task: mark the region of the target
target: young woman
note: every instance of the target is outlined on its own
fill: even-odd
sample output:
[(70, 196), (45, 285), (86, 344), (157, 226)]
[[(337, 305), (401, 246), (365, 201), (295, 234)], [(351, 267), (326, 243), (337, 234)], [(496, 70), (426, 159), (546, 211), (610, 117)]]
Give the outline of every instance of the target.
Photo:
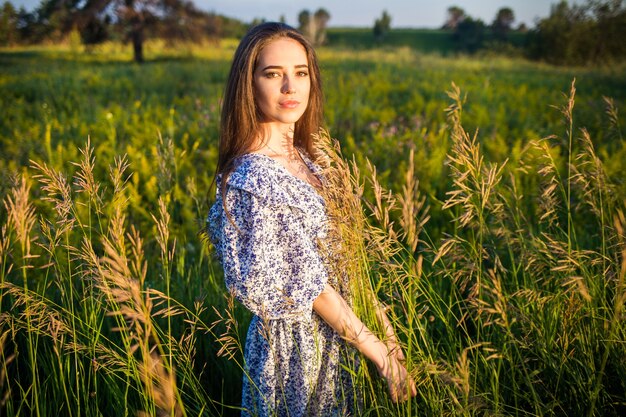
[(416, 385), (401, 362), (401, 351), (391, 352), (355, 315), (344, 299), (329, 283), (334, 282), (317, 245), (328, 233), (324, 199), (317, 192), (324, 186), (319, 167), (312, 162), (317, 154), (311, 136), (320, 128), (322, 117), (322, 96), (319, 70), (314, 50), (301, 34), (289, 26), (278, 23), (264, 23), (251, 29), (242, 40), (235, 54), (224, 95), (216, 181), (217, 195), (208, 217), (209, 233), (223, 267), (227, 287), (254, 315), (248, 331), (244, 353), (245, 369), (242, 405), (244, 416), (313, 416), (354, 415), (356, 400), (350, 374), (344, 370), (352, 345), (373, 362), (386, 381), (393, 401), (403, 401), (416, 394)]

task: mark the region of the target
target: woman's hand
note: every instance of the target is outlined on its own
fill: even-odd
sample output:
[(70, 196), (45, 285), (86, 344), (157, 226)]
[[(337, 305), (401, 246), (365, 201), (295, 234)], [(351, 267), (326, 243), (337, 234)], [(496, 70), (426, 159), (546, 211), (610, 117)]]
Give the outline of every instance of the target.
[(384, 366), (378, 369), (379, 374), (386, 379), (390, 396), (394, 402), (401, 402), (413, 397), (417, 394), (415, 382), (405, 368), (404, 363), (406, 359), (395, 332), (394, 328), (389, 319), (386, 313), (389, 307), (382, 303), (376, 302), (376, 314), (383, 327), (385, 334), (384, 340), (389, 353), (387, 360), (383, 362)]
[(388, 385), (388, 390), (393, 402), (403, 402), (417, 395), (417, 391), (415, 383), (413, 379), (404, 366), (393, 354), (390, 354), (383, 363), (383, 368), (379, 367), (378, 370), (379, 374), (385, 379)]
[[(354, 346), (376, 365), (380, 375), (386, 379), (391, 397), (394, 402), (404, 401), (417, 394), (415, 382), (401, 362), (405, 359), (402, 351), (399, 347), (394, 332), (392, 345), (398, 346), (393, 352), (388, 347), (388, 343), (384, 343), (373, 334), (359, 319), (345, 301), (328, 283), (322, 292), (315, 300), (313, 304), (314, 311), (348, 342)], [(388, 319), (386, 333), (394, 331)]]

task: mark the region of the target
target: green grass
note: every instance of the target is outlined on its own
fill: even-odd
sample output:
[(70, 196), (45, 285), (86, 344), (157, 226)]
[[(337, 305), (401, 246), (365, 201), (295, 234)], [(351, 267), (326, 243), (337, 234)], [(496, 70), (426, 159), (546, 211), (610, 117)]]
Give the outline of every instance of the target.
[[(324, 47), (319, 50), (325, 89), (327, 126), (351, 166), (338, 159), (329, 174), (334, 180), (340, 218), (354, 220), (340, 226), (350, 252), (345, 260), (358, 285), (353, 289), (360, 316), (377, 329), (366, 300), (372, 290), (393, 307), (391, 317), (405, 346), (408, 366), (419, 385), (418, 399), (398, 407), (389, 401), (383, 382), (368, 372), (361, 373), (368, 410), (374, 415), (622, 415), (626, 399), (625, 332), (622, 318), (625, 293), (624, 126), (618, 115), (626, 100), (626, 78), (623, 66), (600, 68), (558, 68), (514, 58), (450, 56), (423, 53), (409, 46), (379, 48)], [(109, 44), (85, 54), (64, 46), (0, 50), (0, 150), (0, 346), (0, 407), (2, 415), (136, 415), (139, 411), (177, 415), (235, 415), (241, 387), (241, 347), (250, 315), (225, 297), (220, 270), (198, 232), (202, 228), (216, 156), (220, 96), (236, 41), (168, 49), (158, 42), (147, 45), (145, 66), (130, 63), (130, 48)], [(233, 358), (216, 356), (225, 344)]]

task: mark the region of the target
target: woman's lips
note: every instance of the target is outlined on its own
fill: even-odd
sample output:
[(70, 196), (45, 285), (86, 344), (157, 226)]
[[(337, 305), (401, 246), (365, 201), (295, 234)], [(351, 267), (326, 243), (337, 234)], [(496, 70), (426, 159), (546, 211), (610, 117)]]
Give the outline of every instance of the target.
[(284, 100), (286, 101), (279, 102), (279, 105), (284, 108), (291, 109), (295, 109), (300, 103), (299, 101), (293, 100)]

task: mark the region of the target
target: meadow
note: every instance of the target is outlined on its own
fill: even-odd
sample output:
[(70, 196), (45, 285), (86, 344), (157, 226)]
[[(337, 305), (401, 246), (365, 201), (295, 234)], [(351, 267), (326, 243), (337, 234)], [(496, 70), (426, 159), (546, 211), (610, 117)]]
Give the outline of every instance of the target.
[[(477, 57), (421, 51), (409, 46), (348, 48), (340, 43), (319, 49), (325, 91), (327, 132), (318, 139), (327, 150), (328, 206), (347, 249), (341, 269), (348, 272), (356, 311), (372, 328), (381, 331), (369, 305), (371, 292), (391, 306), (390, 314), (406, 352), (408, 366), (418, 385), (418, 397), (400, 406), (389, 401), (384, 384), (367, 365), (355, 370), (362, 384), (367, 415), (414, 415), (619, 416), (626, 410), (626, 326), (623, 306), (626, 300), (625, 127), (620, 115), (626, 101), (625, 65), (580, 68), (558, 67), (485, 53)], [(5, 416), (195, 415), (237, 415), (242, 375), (241, 349), (250, 316), (225, 292), (220, 269), (201, 230), (211, 198), (221, 93), (236, 40), (200, 45), (169, 45), (156, 41), (147, 44), (145, 65), (131, 63), (130, 47), (109, 43), (85, 53), (78, 44), (65, 44), (0, 50), (0, 199), (0, 411)]]
[[(369, 49), (375, 47), (407, 47), (425, 53), (436, 53), (448, 56), (456, 54), (457, 46), (449, 30), (402, 28), (395, 28), (384, 35), (382, 39), (377, 39), (373, 36), (372, 29), (368, 28), (340, 27), (333, 27), (328, 30), (328, 43), (334, 47)], [(503, 48), (509, 52), (516, 52), (516, 48), (523, 47), (526, 41), (526, 34), (518, 32), (509, 33), (508, 46)]]

